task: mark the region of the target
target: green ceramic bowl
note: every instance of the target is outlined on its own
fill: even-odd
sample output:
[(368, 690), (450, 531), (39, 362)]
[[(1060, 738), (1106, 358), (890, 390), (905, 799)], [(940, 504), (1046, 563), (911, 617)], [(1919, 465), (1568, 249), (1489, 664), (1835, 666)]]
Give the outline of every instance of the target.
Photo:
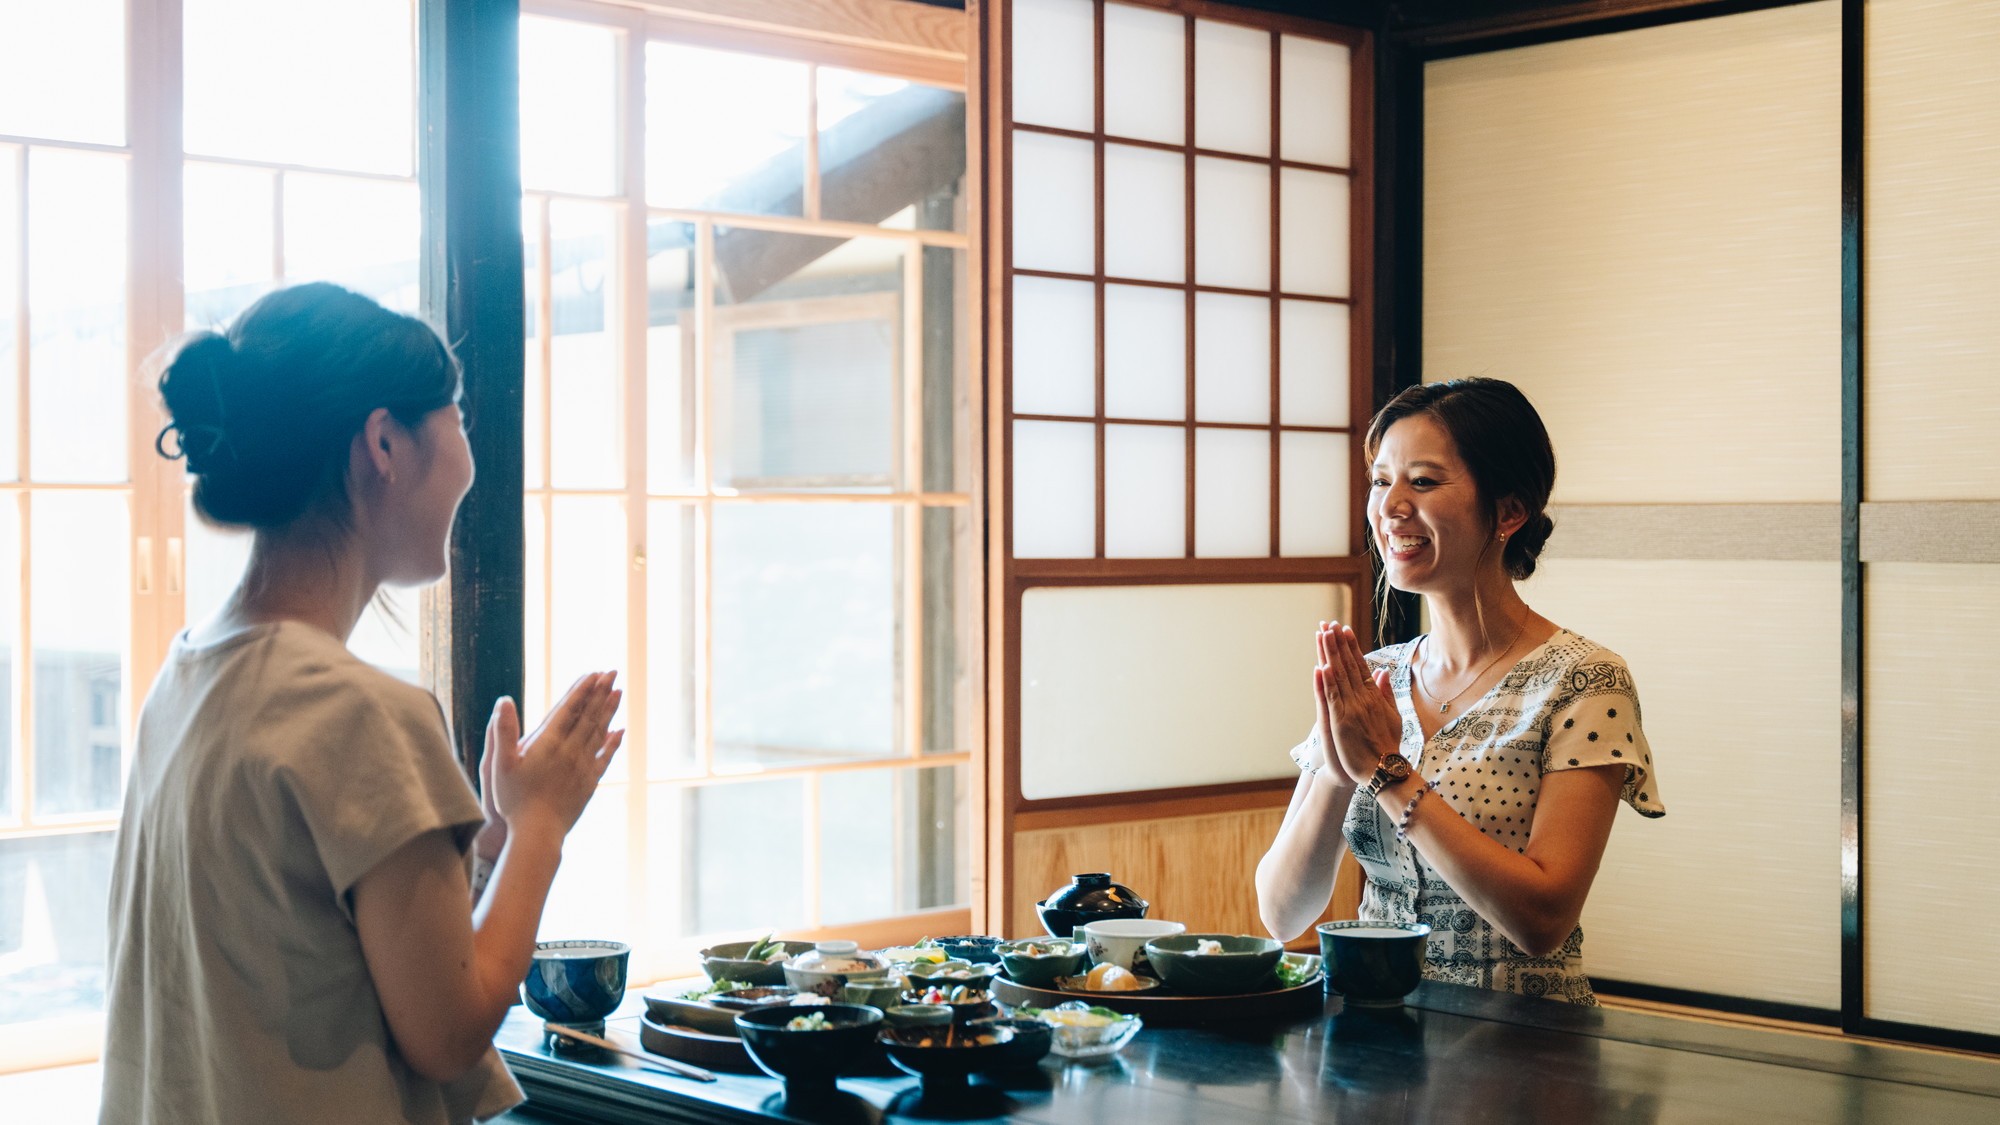
[(948, 990), (960, 985), (981, 990), (990, 989), (992, 980), (1001, 967), (996, 964), (975, 964), (960, 960), (949, 960), (936, 964), (910, 963), (905, 970), (909, 988), (917, 991), (934, 986)]
[[(1277, 986), (1274, 968), (1283, 952), (1282, 944), (1271, 938), (1215, 934), (1181, 934), (1149, 941), (1144, 950), (1155, 972), (1165, 984), (1181, 992), (1206, 995), (1238, 994), (1272, 990)], [(1194, 952), (1203, 939), (1221, 944), (1222, 952), (1203, 954)]]
[[(997, 948), (1008, 979), (1023, 986), (1035, 988), (1054, 988), (1057, 978), (1073, 976), (1081, 972), (1088, 958), (1088, 952), (1083, 943), (1062, 939), (1042, 939), (1005, 943)], [(1031, 945), (1063, 951), (1032, 955), (1024, 951)]]
[(901, 1003), (900, 997), (906, 986), (903, 979), (893, 976), (848, 981), (841, 987), (840, 1002), (886, 1009)]
[[(781, 986), (787, 984), (783, 971), (784, 961), (747, 961), (742, 958), (756, 942), (743, 941), (720, 944), (700, 951), (702, 967), (712, 981), (732, 980), (755, 986)], [(812, 942), (784, 941), (782, 945), (788, 959), (812, 950), (815, 946)]]

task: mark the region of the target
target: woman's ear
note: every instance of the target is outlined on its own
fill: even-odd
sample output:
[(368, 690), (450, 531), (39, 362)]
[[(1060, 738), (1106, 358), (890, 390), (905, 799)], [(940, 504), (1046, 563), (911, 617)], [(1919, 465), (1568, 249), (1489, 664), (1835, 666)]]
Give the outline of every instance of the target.
[(404, 435), (397, 432), (399, 428), (386, 408), (377, 408), (368, 415), (358, 436), (359, 446), (358, 452), (377, 477), (392, 483), (395, 477), (395, 461), (400, 450), (395, 444), (404, 440)]
[(1496, 536), (1501, 538), (1510, 537), (1518, 531), (1526, 522), (1528, 513), (1524, 504), (1516, 497), (1510, 495), (1500, 500), (1496, 506)]

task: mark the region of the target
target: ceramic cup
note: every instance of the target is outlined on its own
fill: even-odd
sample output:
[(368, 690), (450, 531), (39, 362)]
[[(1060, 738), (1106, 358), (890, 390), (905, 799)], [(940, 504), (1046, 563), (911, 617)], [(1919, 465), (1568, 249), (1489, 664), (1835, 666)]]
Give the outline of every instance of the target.
[(1341, 994), (1347, 1007), (1398, 1007), (1421, 981), (1430, 926), (1424, 924), (1349, 920), (1323, 923), (1317, 927), (1328, 989)]
[(1115, 964), (1134, 972), (1150, 975), (1151, 968), (1144, 954), (1144, 946), (1150, 941), (1183, 933), (1187, 929), (1183, 923), (1148, 919), (1112, 919), (1089, 923), (1075, 932), (1085, 940), (1092, 962), (1098, 964)]
[(630, 946), (622, 942), (578, 940), (537, 943), (522, 991), (523, 999), (530, 1010), (547, 1021), (577, 1026), (582, 1029), (602, 1026), (602, 1020), (623, 1000)]

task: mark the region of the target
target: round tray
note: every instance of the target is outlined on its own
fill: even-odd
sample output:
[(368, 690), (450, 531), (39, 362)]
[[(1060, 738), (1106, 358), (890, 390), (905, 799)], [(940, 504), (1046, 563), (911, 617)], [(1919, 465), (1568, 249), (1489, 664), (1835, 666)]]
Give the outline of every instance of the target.
[(706, 1068), (756, 1072), (757, 1068), (740, 1038), (709, 1033), (682, 1026), (659, 1023), (649, 1016), (641, 1016), (640, 1039), (646, 1051)]
[(1323, 980), (1318, 974), (1299, 986), (1264, 992), (1232, 995), (1191, 995), (1161, 990), (1125, 993), (1077, 992), (1027, 987), (1002, 977), (993, 980), (993, 996), (1011, 1008), (1025, 1005), (1046, 1008), (1077, 1000), (1122, 1013), (1137, 1015), (1153, 1026), (1175, 1026), (1302, 1014), (1318, 1010), (1323, 1002)]

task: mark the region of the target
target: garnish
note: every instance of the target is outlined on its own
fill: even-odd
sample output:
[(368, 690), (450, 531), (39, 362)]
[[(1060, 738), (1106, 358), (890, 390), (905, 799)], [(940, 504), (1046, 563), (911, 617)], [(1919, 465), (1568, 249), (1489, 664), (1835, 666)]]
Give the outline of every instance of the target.
[(786, 1023), (785, 1029), (789, 1031), (809, 1031), (828, 1030), (832, 1026), (824, 1013), (814, 1012), (793, 1018)]

